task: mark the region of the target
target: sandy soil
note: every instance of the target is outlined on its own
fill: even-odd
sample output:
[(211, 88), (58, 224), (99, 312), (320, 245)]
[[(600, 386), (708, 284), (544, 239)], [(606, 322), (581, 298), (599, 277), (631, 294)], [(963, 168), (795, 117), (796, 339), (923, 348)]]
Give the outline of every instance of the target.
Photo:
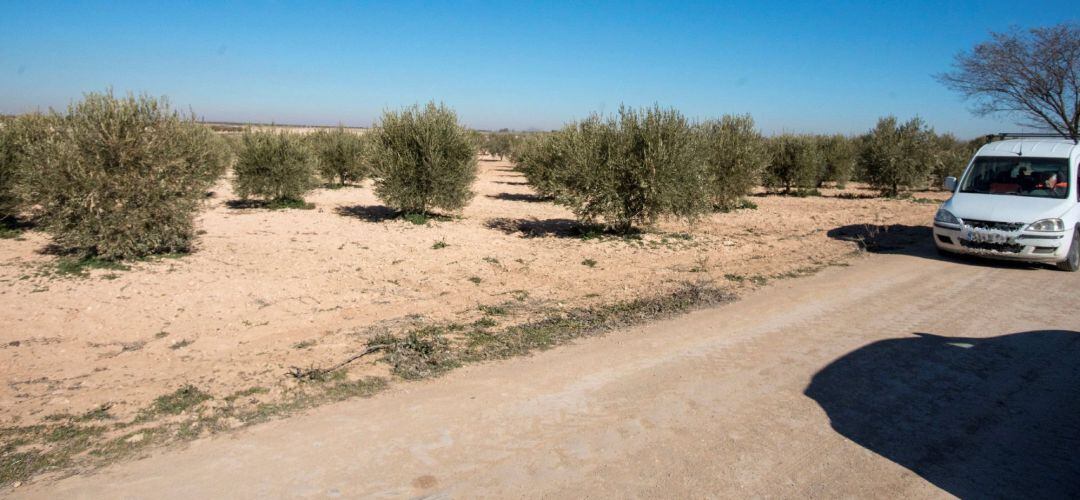
[(749, 294), (740, 302), (601, 337), (591, 338), (531, 357), (468, 367), (439, 379), (404, 385), (374, 398), (329, 405), (297, 418), (269, 423), (89, 475), (22, 487), (14, 495), (27, 498), (498, 497), (558, 498), (705, 497), (976, 498), (999, 497), (1075, 498), (1080, 492), (1080, 430), (1075, 417), (1080, 408), (1080, 329), (1074, 313), (1080, 306), (1080, 275), (1028, 267), (938, 260), (925, 240), (919, 251), (857, 258), (851, 267), (827, 269), (815, 276), (780, 282)]
[[(128, 271), (92, 270), (87, 278), (57, 276), (54, 257), (39, 253), (49, 240), (45, 234), (30, 232), (17, 240), (0, 240), (0, 309), (1, 423), (26, 425), (55, 414), (79, 414), (109, 402), (113, 416), (127, 419), (155, 398), (190, 383), (218, 397), (254, 386), (275, 387), (285, 383), (287, 368), (331, 364), (362, 348), (374, 331), (396, 331), (421, 322), (472, 321), (480, 316), (479, 305), (507, 304), (518, 318), (557, 308), (653, 295), (685, 282), (707, 279), (736, 290), (754, 286), (748, 277), (780, 275), (839, 262), (849, 257), (855, 245), (829, 236), (828, 231), (848, 225), (875, 224), (926, 225), (936, 208), (933, 204), (899, 200), (756, 196), (757, 209), (715, 215), (692, 229), (680, 223), (661, 223), (638, 239), (603, 238), (585, 239), (572, 234), (572, 215), (565, 209), (536, 199), (522, 178), (503, 161), (482, 161), (475, 199), (458, 217), (417, 225), (390, 216), (367, 187), (317, 191), (309, 197), (316, 209), (275, 211), (229, 208), (226, 203), (234, 198), (226, 182), (220, 185), (197, 222), (202, 233), (196, 253), (180, 258), (137, 263)], [(351, 375), (386, 373), (384, 365), (367, 362), (350, 367)]]

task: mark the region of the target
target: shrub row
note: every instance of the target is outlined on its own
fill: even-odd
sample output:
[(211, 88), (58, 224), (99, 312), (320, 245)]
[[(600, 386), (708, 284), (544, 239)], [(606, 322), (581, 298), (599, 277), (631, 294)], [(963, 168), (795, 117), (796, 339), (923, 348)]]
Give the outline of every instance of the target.
[(433, 103), (385, 113), (377, 127), (362, 136), (340, 128), (304, 136), (267, 132), (248, 132), (226, 139), (171, 108), (166, 100), (140, 96), (115, 97), (111, 91), (87, 96), (63, 112), (24, 115), (0, 124), (0, 219), (30, 211), (52, 235), (60, 251), (106, 259), (129, 259), (157, 253), (189, 251), (193, 238), (193, 219), (200, 200), (235, 158), (233, 183), (238, 195), (280, 202), (298, 202), (321, 179), (340, 185), (373, 178), (376, 195), (388, 206), (406, 213), (461, 209), (471, 199), (478, 148), (512, 159), (539, 193), (571, 208), (580, 219), (623, 232), (666, 215), (691, 220), (711, 211), (732, 209), (760, 182), (769, 189), (804, 190), (854, 177), (866, 181), (890, 194), (959, 172), (973, 147), (947, 135), (939, 136), (917, 119), (901, 124), (894, 118), (883, 118), (873, 130), (862, 137), (785, 135), (764, 139), (749, 116), (726, 116), (693, 124), (674, 109), (621, 107), (615, 116), (594, 115), (552, 133), (479, 135), (460, 126), (453, 110)]
[(750, 116), (729, 116), (690, 124), (677, 110), (654, 108), (639, 110), (621, 108), (615, 117), (592, 116), (555, 132), (524, 139), (512, 154), (514, 162), (538, 193), (570, 208), (581, 220), (591, 223), (601, 222), (615, 231), (626, 231), (636, 224), (647, 223), (662, 215), (692, 220), (710, 209), (730, 210), (757, 185), (787, 193), (809, 193), (831, 181), (841, 188), (851, 179), (862, 180), (892, 197), (902, 189), (926, 187), (961, 171), (977, 144), (960, 142), (950, 135), (937, 135), (918, 118), (901, 124), (893, 117), (882, 118), (874, 129), (862, 136), (785, 134), (766, 139), (756, 130)]
[(423, 107), (416, 106), (384, 113), (379, 126), (362, 136), (340, 129), (317, 132), (305, 138), (284, 132), (248, 132), (243, 135), (238, 149), (234, 183), (237, 194), (244, 198), (255, 196), (286, 207), (303, 201), (303, 196), (316, 185), (316, 173), (325, 180), (342, 185), (363, 180), (370, 175), (374, 178), (376, 195), (388, 206), (405, 213), (421, 214), (435, 208), (453, 211), (462, 208), (472, 197), (471, 185), (475, 177), (477, 147), (469, 132), (458, 124), (456, 114), (445, 106), (430, 103)]
[(748, 116), (724, 118), (697, 124), (691, 123), (677, 110), (654, 107), (639, 110), (621, 107), (616, 116), (593, 115), (551, 134), (529, 140), (515, 156), (516, 165), (538, 192), (570, 208), (582, 221), (605, 224), (608, 228), (621, 232), (629, 231), (634, 225), (650, 222), (663, 215), (691, 220), (716, 208), (731, 207), (752, 188), (766, 160), (765, 144)]
[(966, 142), (960, 141), (950, 134), (938, 135), (918, 117), (902, 123), (892, 116), (880, 119), (874, 129), (860, 138), (858, 164), (862, 180), (881, 190), (886, 196), (895, 196), (903, 189), (932, 187), (939, 185), (946, 176), (959, 176), (974, 153), (982, 143), (981, 139)]
[(303, 197), (321, 181), (336, 186), (362, 182), (371, 173), (367, 156), (368, 148), (365, 137), (339, 127), (331, 130), (321, 130), (304, 136), (283, 132), (257, 131), (247, 131), (233, 138), (233, 146), (236, 156), (233, 184), (235, 192), (243, 198), (257, 197), (279, 206), (292, 206), (303, 203)]
[(851, 179), (866, 182), (888, 196), (896, 196), (902, 189), (921, 188), (939, 185), (945, 177), (959, 175), (982, 141), (961, 142), (950, 134), (938, 135), (918, 117), (901, 124), (894, 116), (880, 119), (874, 129), (860, 136), (850, 137), (839, 135), (781, 135), (768, 139), (771, 160), (763, 175), (762, 183), (765, 187), (790, 192), (805, 192), (831, 181), (841, 188)]
[(25, 115), (0, 123), (0, 219), (29, 214), (52, 235), (56, 251), (85, 258), (124, 260), (156, 254), (190, 251), (194, 237), (193, 222), (199, 203), (232, 162), (234, 191), (242, 198), (258, 197), (290, 207), (317, 184), (317, 176), (337, 184), (361, 181), (370, 174), (375, 178), (375, 193), (389, 206), (408, 213), (422, 213), (434, 208), (457, 211), (473, 197), (470, 188), (475, 177), (477, 147), (452, 111), (441, 105), (416, 106), (384, 114), (380, 126), (362, 136), (340, 129), (315, 133), (307, 136), (252, 131), (226, 138), (171, 108), (166, 100), (142, 96), (117, 97), (111, 92), (89, 94), (63, 112)]
[(502, 130), (497, 132), (491, 132), (483, 134), (478, 138), (478, 145), (481, 150), (490, 155), (500, 159), (504, 159), (511, 156), (523, 139), (520, 135), (512, 133), (506, 130)]

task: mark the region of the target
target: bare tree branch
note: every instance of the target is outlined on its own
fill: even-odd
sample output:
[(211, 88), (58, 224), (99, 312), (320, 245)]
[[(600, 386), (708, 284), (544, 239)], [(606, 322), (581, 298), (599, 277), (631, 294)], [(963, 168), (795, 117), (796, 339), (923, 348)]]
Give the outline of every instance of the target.
[(1015, 29), (1005, 33), (991, 33), (991, 39), (975, 46), (971, 52), (962, 52), (955, 57), (953, 71), (935, 76), (939, 81), (975, 104), (973, 111), (979, 115), (998, 114), (1009, 114), (1017, 116), (1021, 124), (1052, 131), (1080, 141), (1080, 26), (1072, 22), (1049, 27), (1022, 31)]

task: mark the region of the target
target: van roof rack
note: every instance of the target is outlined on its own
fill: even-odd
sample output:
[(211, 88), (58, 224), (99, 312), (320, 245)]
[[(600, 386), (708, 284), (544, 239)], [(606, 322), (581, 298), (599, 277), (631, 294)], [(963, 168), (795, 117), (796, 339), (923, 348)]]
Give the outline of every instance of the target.
[(1003, 132), (999, 133), (986, 135), (987, 142), (999, 140), (1022, 138), (1056, 138), (1072, 140), (1075, 143), (1079, 143), (1078, 138), (1063, 133), (1049, 132)]

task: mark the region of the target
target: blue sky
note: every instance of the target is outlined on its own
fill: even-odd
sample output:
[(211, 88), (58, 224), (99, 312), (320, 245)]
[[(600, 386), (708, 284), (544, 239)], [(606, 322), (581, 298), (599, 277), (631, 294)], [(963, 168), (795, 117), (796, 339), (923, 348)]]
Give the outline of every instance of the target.
[(594, 111), (611, 112), (621, 104), (673, 106), (694, 119), (729, 113), (751, 113), (765, 132), (863, 132), (881, 115), (921, 116), (937, 129), (967, 137), (1004, 129), (1017, 130), (1008, 117), (980, 118), (970, 115), (969, 106), (936, 82), (931, 75), (948, 69), (954, 54), (986, 38), (989, 31), (1054, 24), (1079, 18), (1075, 2), (996, 1), (817, 2), (411, 2), (60, 2), (7, 0), (0, 22), (0, 114), (64, 106), (84, 92), (107, 88), (169, 96), (173, 103), (211, 120), (368, 125), (385, 109), (435, 99), (455, 108), (464, 123), (479, 128), (553, 128)]

